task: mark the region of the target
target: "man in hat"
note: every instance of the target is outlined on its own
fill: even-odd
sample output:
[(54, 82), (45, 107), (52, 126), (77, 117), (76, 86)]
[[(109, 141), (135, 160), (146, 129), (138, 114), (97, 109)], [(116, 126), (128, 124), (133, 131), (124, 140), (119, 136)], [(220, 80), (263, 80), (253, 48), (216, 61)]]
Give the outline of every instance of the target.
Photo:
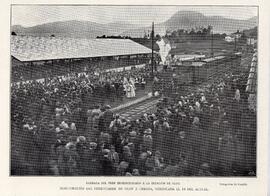
[(119, 99), (120, 97), (120, 101), (123, 101), (123, 99), (125, 91), (124, 85), (121, 83), (119, 83), (119, 86), (117, 90), (117, 95)]
[(101, 161), (102, 171), (102, 175), (109, 176), (111, 176), (115, 174), (114, 171), (113, 164), (109, 157), (110, 151), (109, 149), (104, 149), (102, 153), (103, 153), (103, 157)]
[(105, 108), (105, 110), (103, 114), (102, 118), (104, 122), (104, 131), (108, 132), (109, 130), (110, 124), (114, 119), (113, 112), (111, 111), (111, 107), (110, 105), (106, 105)]
[(147, 168), (147, 175), (152, 176), (156, 176), (160, 175), (160, 173), (164, 167), (164, 160), (160, 152), (161, 151), (156, 151), (153, 156), (148, 157), (145, 164)]
[(86, 128), (86, 134), (88, 141), (95, 142), (96, 142), (97, 139), (99, 135), (99, 131), (98, 127), (99, 121), (99, 115), (98, 111), (92, 110), (89, 115), (88, 118)]
[(137, 169), (133, 169), (132, 172), (132, 176), (140, 176), (139, 170)]
[(93, 142), (90, 142), (89, 144), (89, 148), (86, 148), (83, 158), (83, 159), (85, 163), (84, 166), (85, 164), (84, 170), (85, 168), (83, 175), (88, 175), (92, 176), (93, 175), (95, 176), (102, 175), (102, 168), (100, 162), (101, 164), (102, 157), (102, 153), (100, 153), (100, 151), (97, 147), (97, 143)]
[(149, 128), (144, 131), (143, 140), (141, 148), (141, 151), (147, 152), (148, 151), (152, 152), (153, 148), (152, 150), (153, 144), (153, 139), (151, 133), (152, 135), (152, 130)]
[(220, 167), (220, 175), (225, 176), (231, 176), (232, 174), (232, 169), (233, 163), (235, 160), (235, 154), (236, 150), (235, 148), (234, 139), (231, 133), (229, 132), (225, 132), (223, 137), (219, 139), (221, 139), (221, 140), (218, 154)]
[(37, 143), (39, 147), (39, 151), (38, 155), (40, 162), (40, 173), (45, 175), (46, 174), (47, 174), (48, 165), (49, 161), (52, 157), (52, 150), (56, 140), (56, 134), (54, 125), (51, 123), (50, 122), (49, 126), (43, 125), (41, 126), (39, 131), (36, 137), (38, 141)]
[(121, 161), (118, 168), (117, 169), (117, 176), (124, 176), (129, 167), (129, 163), (124, 161)]
[(169, 125), (165, 118), (161, 115), (160, 115), (158, 120), (154, 121), (154, 130), (155, 134), (153, 135), (154, 147), (155, 150), (160, 150), (158, 151), (164, 152), (165, 148), (166, 148), (164, 139), (166, 132), (168, 132), (170, 126)]
[(78, 175), (79, 173), (78, 166), (79, 156), (76, 151), (76, 146), (74, 143), (70, 142), (66, 144), (64, 152), (60, 156), (58, 161), (59, 165), (59, 170), (61, 175)]
[(200, 121), (198, 117), (194, 117), (193, 120), (190, 132), (190, 146), (192, 150), (191, 156), (190, 159), (192, 160), (192, 164), (191, 167), (193, 172), (195, 172), (194, 174), (198, 173), (197, 172), (197, 168), (199, 168), (199, 164), (201, 157), (200, 149), (202, 148), (201, 143), (203, 142), (202, 137), (202, 131), (203, 131), (200, 127)]
[(148, 153), (146, 152), (142, 152), (138, 157), (138, 165), (137, 169), (138, 168), (140, 173), (142, 176), (146, 175), (146, 168), (147, 170), (146, 166), (146, 162), (148, 157)]
[(28, 173), (24, 173), (27, 175), (34, 175), (38, 173), (39, 172), (38, 170), (40, 166), (40, 163), (38, 159), (39, 148), (35, 145), (37, 141), (33, 132), (33, 128), (28, 124), (24, 124), (26, 125), (23, 125), (23, 131), (20, 132), (21, 136), (20, 138), (18, 152), (22, 158), (22, 165), (26, 166), (26, 171), (24, 172), (28, 171)]
[(134, 128), (130, 130), (133, 130), (129, 132), (129, 136), (128, 140), (130, 144), (131, 142), (134, 146), (134, 150), (133, 152), (135, 157), (139, 157), (138, 156), (140, 152), (141, 137), (137, 133), (134, 129)]
[(179, 131), (175, 137), (174, 144), (172, 145), (173, 147), (172, 153), (171, 155), (172, 163), (177, 163), (179, 162), (181, 158), (180, 155), (182, 156), (189, 157), (190, 153), (190, 142), (185, 131)]
[(136, 163), (134, 155), (131, 150), (129, 146), (127, 145), (126, 144), (123, 148), (122, 159), (124, 161), (130, 164), (129, 165), (128, 171), (132, 172), (132, 169), (136, 168)]
[(117, 152), (115, 150), (115, 146), (113, 145), (111, 145), (109, 154), (108, 155), (109, 158), (112, 163), (114, 173), (115, 173), (119, 165), (119, 156)]

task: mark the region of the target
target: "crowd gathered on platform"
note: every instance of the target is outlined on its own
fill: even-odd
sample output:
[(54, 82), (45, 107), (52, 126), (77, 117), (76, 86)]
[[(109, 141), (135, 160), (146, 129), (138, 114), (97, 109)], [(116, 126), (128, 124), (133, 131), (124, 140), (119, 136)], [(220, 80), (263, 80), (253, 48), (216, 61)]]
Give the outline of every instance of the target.
[[(21, 103), (21, 106), (37, 103), (38, 105), (47, 104), (52, 105), (58, 102), (68, 107), (72, 107), (77, 104), (82, 104), (89, 108), (93, 107), (93, 104), (103, 104), (107, 102), (113, 102), (116, 100), (123, 100), (124, 97), (131, 98), (136, 96), (135, 89), (144, 89), (150, 77), (145, 68), (141, 69), (135, 69), (118, 72), (113, 71), (107, 72), (100, 72), (74, 73), (63, 76), (49, 78), (45, 78), (41, 80), (33, 80), (25, 82), (12, 83), (12, 99), (17, 102), (27, 101), (27, 103)], [(34, 94), (37, 97), (33, 97)], [(19, 101), (15, 100), (19, 98)]]
[[(116, 73), (100, 73), (88, 75), (72, 75), (65, 78), (52, 79), (48, 81), (40, 82), (33, 81), (28, 83), (13, 84), (11, 90), (11, 127), (12, 133), (11, 160), (11, 175), (95, 175), (114, 176), (215, 176), (256, 175), (256, 112), (248, 107), (248, 98), (245, 91), (246, 74), (235, 75), (231, 73), (217, 79), (200, 90), (181, 96), (176, 100), (164, 99), (157, 104), (155, 112), (146, 113), (136, 120), (129, 120), (111, 111), (110, 105), (101, 105), (93, 100), (100, 100), (105, 97), (122, 99), (124, 90), (135, 88), (134, 84), (137, 80), (143, 87), (148, 76), (146, 71), (133, 70)], [(132, 87), (123, 87), (128, 84)], [(111, 90), (113, 85), (115, 90)]]

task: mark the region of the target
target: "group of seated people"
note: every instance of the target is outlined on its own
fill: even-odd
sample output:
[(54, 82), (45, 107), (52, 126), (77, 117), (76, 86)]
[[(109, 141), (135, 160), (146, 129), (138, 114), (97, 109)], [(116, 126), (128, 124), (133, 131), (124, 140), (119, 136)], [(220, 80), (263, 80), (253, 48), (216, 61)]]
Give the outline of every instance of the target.
[(247, 79), (247, 74), (241, 74), (236, 76), (232, 73), (226, 74), (205, 86), (201, 90), (190, 92), (176, 100), (164, 99), (158, 103), (154, 112), (143, 114), (139, 119), (129, 120), (120, 115), (113, 113), (109, 105), (90, 104), (100, 95), (95, 89), (100, 84), (117, 81), (123, 75), (108, 74), (96, 76), (93, 80), (84, 75), (70, 79), (48, 81), (43, 84), (35, 82), (12, 86), (11, 91), (11, 128), (12, 132), (11, 139), (11, 175), (59, 175), (70, 176), (83, 175), (106, 176), (241, 176), (256, 175), (256, 112), (248, 108), (247, 96), (243, 87), (238, 81)]

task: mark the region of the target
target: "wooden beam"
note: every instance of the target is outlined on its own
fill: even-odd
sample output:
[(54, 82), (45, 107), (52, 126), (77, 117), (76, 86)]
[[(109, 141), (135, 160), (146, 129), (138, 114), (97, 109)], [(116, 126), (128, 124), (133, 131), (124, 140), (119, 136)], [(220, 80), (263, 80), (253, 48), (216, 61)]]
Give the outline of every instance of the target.
[(30, 76), (32, 80), (33, 78), (33, 62), (30, 62)]

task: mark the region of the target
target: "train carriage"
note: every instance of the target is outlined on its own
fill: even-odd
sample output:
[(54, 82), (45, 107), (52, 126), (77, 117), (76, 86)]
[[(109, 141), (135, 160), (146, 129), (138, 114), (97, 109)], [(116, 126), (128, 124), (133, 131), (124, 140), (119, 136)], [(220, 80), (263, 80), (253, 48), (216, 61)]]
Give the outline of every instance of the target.
[[(172, 65), (173, 69), (173, 73), (177, 79), (177, 83), (183, 85), (189, 85), (199, 83), (205, 81), (206, 81), (212, 77), (226, 72), (231, 69), (238, 69), (236, 68), (240, 65), (241, 59), (241, 53), (234, 53), (232, 54), (224, 55), (198, 60), (199, 61), (193, 60), (183, 61), (181, 65)], [(167, 76), (167, 78), (171, 78), (169, 77)]]

